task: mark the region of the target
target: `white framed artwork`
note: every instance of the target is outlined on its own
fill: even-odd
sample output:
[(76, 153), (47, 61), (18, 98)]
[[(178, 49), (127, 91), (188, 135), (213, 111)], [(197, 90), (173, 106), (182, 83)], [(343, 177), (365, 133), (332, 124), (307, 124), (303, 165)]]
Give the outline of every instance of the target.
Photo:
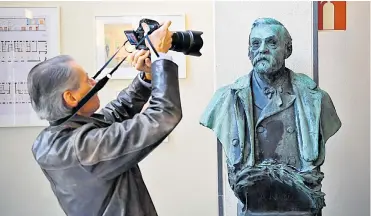
[[(134, 15), (112, 16), (95, 16), (96, 30), (96, 72), (100, 69), (123, 44), (127, 39), (124, 33), (124, 30), (134, 30), (138, 28), (140, 19), (145, 18), (155, 20), (160, 23), (167, 20), (171, 20), (172, 24), (169, 28), (170, 31), (185, 31), (185, 14), (181, 14), (177, 15)], [(115, 73), (113, 74), (112, 79), (133, 79), (138, 73), (138, 71), (125, 61), (121, 65)], [(179, 78), (186, 78), (186, 56), (182, 53), (169, 50), (169, 53), (177, 64), (179, 69)], [(124, 46), (116, 56), (107, 66), (102, 72), (101, 76), (103, 76), (111, 71), (128, 53)]]
[(48, 126), (48, 121), (40, 120), (32, 108), (27, 88), (27, 76), (32, 67), (45, 60), (51, 58), (60, 54), (60, 22), (59, 7), (1, 7), (0, 10), (0, 103), (0, 127), (17, 127), (40, 126)]

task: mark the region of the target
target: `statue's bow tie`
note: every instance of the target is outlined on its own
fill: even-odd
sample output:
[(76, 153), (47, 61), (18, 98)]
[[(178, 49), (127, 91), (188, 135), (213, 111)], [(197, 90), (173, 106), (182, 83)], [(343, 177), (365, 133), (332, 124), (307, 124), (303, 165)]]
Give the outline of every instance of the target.
[(266, 94), (268, 98), (271, 99), (274, 93), (276, 93), (276, 89), (272, 87), (265, 87), (264, 92), (265, 96)]
[(280, 106), (282, 105), (282, 100), (280, 96), (281, 95), (277, 93), (279, 92), (280, 93), (284, 92), (283, 91), (282, 87), (278, 87), (276, 90), (274, 87), (265, 87), (264, 90), (264, 94), (267, 95), (268, 99), (272, 99), (272, 98), (275, 93), (277, 96), (277, 105)]

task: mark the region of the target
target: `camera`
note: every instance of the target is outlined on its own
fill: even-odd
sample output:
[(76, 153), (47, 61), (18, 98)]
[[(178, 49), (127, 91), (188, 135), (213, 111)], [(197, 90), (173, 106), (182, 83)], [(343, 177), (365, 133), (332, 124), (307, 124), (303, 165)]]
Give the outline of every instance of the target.
[[(200, 31), (192, 31), (188, 30), (186, 31), (179, 31), (173, 32), (172, 39), (172, 45), (170, 50), (177, 52), (181, 52), (187, 55), (196, 56), (198, 57), (202, 55), (200, 51), (203, 45), (203, 40), (201, 36), (204, 33)], [(136, 49), (148, 49), (145, 44), (145, 40), (142, 40), (145, 35), (145, 31), (142, 27), (142, 23), (147, 24), (149, 28), (148, 35), (160, 27), (159, 23), (154, 20), (144, 18), (139, 21), (139, 27), (135, 30), (125, 30), (124, 32), (128, 40), (131, 45), (136, 46)]]

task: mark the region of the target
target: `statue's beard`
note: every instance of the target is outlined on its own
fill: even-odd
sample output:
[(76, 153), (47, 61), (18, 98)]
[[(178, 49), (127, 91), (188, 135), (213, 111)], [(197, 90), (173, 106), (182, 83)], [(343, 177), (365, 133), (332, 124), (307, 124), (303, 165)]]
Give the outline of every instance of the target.
[(255, 71), (262, 74), (268, 74), (266, 75), (272, 74), (279, 71), (283, 65), (283, 62), (278, 60), (270, 55), (258, 55), (253, 59), (252, 64), (253, 66)]

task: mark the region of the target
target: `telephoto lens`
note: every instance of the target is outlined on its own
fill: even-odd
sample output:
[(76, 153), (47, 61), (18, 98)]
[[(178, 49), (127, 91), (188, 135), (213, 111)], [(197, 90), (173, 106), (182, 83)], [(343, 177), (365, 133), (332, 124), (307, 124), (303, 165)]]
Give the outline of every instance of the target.
[(200, 31), (194, 31), (189, 30), (185, 31), (181, 31), (173, 32), (172, 39), (172, 46), (170, 50), (184, 53), (185, 55), (198, 56), (198, 57), (202, 55), (200, 51), (203, 45), (203, 40), (201, 36), (204, 33)]

